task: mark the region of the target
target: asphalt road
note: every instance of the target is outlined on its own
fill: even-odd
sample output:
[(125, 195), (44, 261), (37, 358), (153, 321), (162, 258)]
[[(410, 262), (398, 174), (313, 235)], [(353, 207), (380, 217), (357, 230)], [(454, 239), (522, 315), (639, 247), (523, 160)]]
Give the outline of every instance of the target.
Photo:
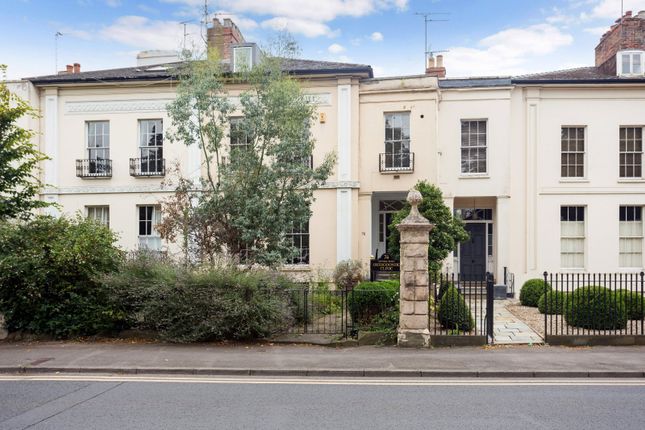
[(298, 428), (363, 429), (563, 429), (643, 429), (645, 425), (645, 380), (554, 381), (526, 380), (420, 380), (404, 379), (372, 380), (244, 378), (215, 378), (48, 376), (33, 377), (0, 377), (0, 429), (294, 429)]

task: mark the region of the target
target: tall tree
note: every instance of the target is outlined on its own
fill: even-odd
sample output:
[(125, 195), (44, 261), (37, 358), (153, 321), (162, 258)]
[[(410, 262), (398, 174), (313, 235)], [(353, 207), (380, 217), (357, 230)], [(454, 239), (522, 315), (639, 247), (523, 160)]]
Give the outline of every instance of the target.
[(19, 126), (17, 122), (21, 117), (37, 117), (36, 111), (25, 101), (11, 93), (5, 82), (6, 66), (0, 64), (0, 74), (2, 78), (0, 82), (0, 221), (14, 218), (27, 219), (33, 214), (31, 210), (48, 206), (48, 204), (37, 197), (43, 185), (39, 178), (39, 163), (47, 158), (40, 153), (32, 142), (32, 138), (35, 134), (32, 130), (28, 130)]
[[(419, 181), (415, 187), (422, 194), (422, 201), (418, 207), (420, 213), (435, 225), (430, 235), (429, 250), (429, 268), (432, 272), (441, 270), (442, 261), (453, 251), (458, 243), (467, 240), (469, 236), (460, 219), (453, 216), (449, 208), (444, 203), (441, 190), (425, 181)], [(410, 212), (410, 204), (406, 203), (405, 207), (394, 215), (389, 226), (390, 232), (388, 239), (388, 252), (393, 258), (398, 259), (400, 250), (400, 235), (396, 227)]]
[[(181, 210), (183, 226), (189, 225), (191, 239), (184, 244), (194, 243), (198, 257), (211, 259), (223, 251), (245, 262), (274, 266), (286, 261), (297, 253), (287, 234), (307, 223), (310, 217), (314, 190), (330, 176), (336, 157), (330, 153), (314, 167), (310, 163), (315, 142), (310, 131), (316, 108), (303, 92), (298, 82), (283, 71), (282, 63), (286, 59), (268, 54), (250, 69), (234, 74), (224, 72), (216, 54), (210, 51), (207, 60), (187, 61), (178, 73), (179, 81), (177, 96), (168, 109), (174, 130), (168, 135), (172, 141), (198, 146), (202, 155), (204, 176), (200, 191), (196, 194), (197, 204), (188, 204), (184, 182), (182, 208), (191, 211), (188, 217)], [(237, 97), (229, 97), (227, 83), (241, 89)], [(294, 52), (294, 43), (289, 42), (280, 44), (282, 51)], [(162, 223), (161, 232), (174, 221), (167, 217)], [(197, 231), (206, 226), (209, 234)]]

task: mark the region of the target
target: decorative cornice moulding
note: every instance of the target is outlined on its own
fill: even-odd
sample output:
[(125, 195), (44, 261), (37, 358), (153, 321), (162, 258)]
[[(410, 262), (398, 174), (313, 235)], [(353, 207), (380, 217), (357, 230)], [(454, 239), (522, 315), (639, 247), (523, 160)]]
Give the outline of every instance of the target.
[(65, 113), (70, 114), (105, 113), (118, 113), (141, 112), (165, 112), (167, 104), (173, 99), (148, 99), (146, 100), (124, 100), (102, 101), (93, 101), (73, 102), (69, 101), (65, 103)]

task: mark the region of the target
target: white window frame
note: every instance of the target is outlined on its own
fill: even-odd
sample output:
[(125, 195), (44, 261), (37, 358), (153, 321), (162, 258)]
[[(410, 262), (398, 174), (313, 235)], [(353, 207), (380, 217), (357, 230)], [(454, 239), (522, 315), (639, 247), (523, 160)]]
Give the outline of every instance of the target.
[(92, 219), (108, 227), (109, 227), (110, 223), (109, 205), (89, 205), (85, 207), (85, 214), (88, 219)]
[(230, 151), (237, 149), (243, 150), (247, 150), (252, 147), (252, 142), (250, 139), (248, 134), (243, 132), (234, 131), (238, 124), (243, 123), (244, 117), (237, 117), (230, 117), (229, 122), (229, 147)]
[[(298, 254), (288, 260), (287, 264), (292, 265), (309, 265), (311, 260), (311, 246), (310, 223), (311, 222), (307, 221), (298, 226), (301, 228), (294, 228), (286, 235), (288, 240), (292, 241), (293, 246), (298, 250)], [(303, 239), (306, 237), (307, 246), (303, 246)], [(295, 244), (297, 240), (299, 244)]]
[[(627, 270), (632, 270), (636, 269), (641, 270), (643, 269), (643, 243), (645, 242), (643, 238), (643, 207), (639, 205), (619, 205), (619, 268)], [(623, 235), (621, 231), (623, 223), (640, 223), (640, 234), (634, 235)], [(621, 256), (624, 254), (640, 254), (640, 263), (633, 265), (627, 265), (621, 264), (622, 261)], [(623, 216), (623, 209), (633, 209), (637, 209), (640, 213), (640, 220), (620, 220)], [(640, 242), (640, 252), (623, 252), (622, 249), (623, 248), (622, 244), (624, 241), (633, 242)], [(635, 214), (634, 212), (634, 218), (636, 218)]]
[[(459, 146), (460, 176), (469, 177), (488, 176), (489, 172), (489, 149), (488, 144), (489, 126), (487, 118), (465, 118), (460, 120), (460, 126), (459, 130), (460, 142)], [(479, 123), (481, 122), (485, 123), (484, 144), (481, 146), (477, 140), (477, 145), (464, 145), (464, 140), (463, 129), (464, 123)], [(464, 170), (464, 160), (463, 151), (468, 149), (469, 153), (473, 149), (478, 150), (483, 149), (485, 154), (484, 162), (486, 167), (484, 171), (470, 172)], [(470, 130), (470, 126), (469, 124), (468, 140), (470, 143), (470, 138), (473, 134)], [(474, 135), (480, 135), (479, 130)]]
[[(413, 158), (411, 144), (411, 111), (397, 111), (395, 112), (384, 112), (383, 116), (384, 136), (384, 157), (382, 171), (412, 171), (413, 167)], [(401, 128), (401, 133), (398, 139), (394, 136), (395, 128)], [(395, 121), (397, 116), (401, 117), (400, 127), (395, 127), (394, 119)], [(404, 118), (407, 118), (407, 136), (404, 136), (404, 130), (406, 130)], [(392, 131), (389, 139), (388, 137), (388, 129)], [(390, 127), (388, 127), (388, 118), (390, 118)], [(395, 149), (396, 145), (400, 148), (397, 152)], [(391, 151), (388, 151), (388, 145), (390, 145)], [(390, 162), (388, 167), (388, 157)]]
[[(156, 225), (161, 221), (161, 209), (160, 205), (150, 204), (144, 204), (142, 205), (137, 205), (137, 225), (139, 248), (142, 249), (146, 249), (154, 251), (161, 251), (161, 238), (156, 229)], [(146, 213), (144, 218), (141, 217), (142, 214), (141, 209), (145, 208), (153, 208), (149, 218)], [(144, 223), (150, 223), (149, 234), (148, 229), (147, 226), (142, 234), (141, 226), (142, 221)]]
[[(560, 265), (563, 270), (585, 270), (587, 259), (587, 242), (586, 238), (587, 234), (587, 213), (588, 211), (587, 206), (578, 204), (565, 205), (567, 204), (559, 206), (560, 228)], [(562, 209), (567, 208), (568, 214), (571, 208), (582, 208), (583, 212), (583, 218), (582, 222), (583, 224), (582, 235), (564, 235), (563, 228), (563, 223), (568, 222), (581, 222), (578, 220), (562, 220)], [(564, 255), (575, 254), (580, 254), (580, 252), (563, 252), (564, 244), (569, 240), (582, 241), (582, 266), (568, 266), (562, 263)]]
[[(619, 128), (619, 158), (618, 162), (619, 168), (619, 180), (638, 180), (643, 179), (643, 152), (645, 141), (645, 128), (641, 126), (625, 125), (621, 125)], [(634, 150), (629, 152), (627, 149), (627, 139), (625, 143), (625, 150), (623, 151), (620, 146), (621, 144), (621, 132), (624, 128), (627, 135), (628, 129), (641, 130), (641, 136), (640, 140), (641, 150), (639, 151)], [(621, 157), (624, 153), (625, 156), (632, 154), (635, 159), (637, 155), (640, 155), (640, 166), (641, 174), (637, 176), (638, 175), (627, 176), (629, 175), (622, 175), (620, 170), (622, 166), (629, 167), (633, 167), (635, 170), (638, 164), (634, 163), (632, 164), (622, 163)], [(634, 137), (634, 149), (636, 145), (636, 141)]]
[[(253, 63), (253, 48), (250, 46), (237, 46), (233, 48), (233, 72), (236, 73), (246, 70), (251, 70)], [(238, 54), (243, 50), (248, 52), (248, 64), (239, 64)]]
[[(645, 51), (635, 50), (625, 50), (617, 52), (616, 57), (616, 68), (618, 76), (644, 76), (645, 56)], [(623, 56), (629, 56), (629, 64), (630, 70), (625, 71), (623, 67)], [(634, 56), (639, 55), (641, 60), (636, 63), (640, 67), (640, 71), (636, 72), (633, 71), (634, 67)]]
[[(587, 127), (580, 125), (561, 125), (560, 144), (560, 178), (566, 180), (584, 180), (587, 176)], [(569, 134), (571, 129), (575, 129), (577, 134), (577, 129), (582, 129), (583, 136), (582, 140), (583, 150), (579, 151), (576, 146), (575, 150), (571, 150), (571, 143), (572, 143), (570, 133), (567, 140), (567, 150), (562, 149), (563, 139), (562, 133), (566, 128)], [(578, 176), (576, 171), (574, 175), (569, 175), (569, 169), (580, 166), (576, 163), (572, 165), (568, 163), (564, 165), (563, 158), (565, 155), (569, 156), (574, 155), (574, 156), (582, 154), (582, 175)], [(567, 174), (563, 175), (562, 169), (565, 166), (567, 170)]]
[[(153, 173), (162, 173), (164, 169), (163, 160), (164, 139), (163, 128), (163, 119), (157, 118), (138, 119), (139, 129), (139, 152), (140, 164), (139, 166), (142, 174)], [(154, 136), (154, 143), (157, 143), (156, 136), (161, 136), (161, 145), (150, 145), (150, 137)], [(156, 123), (155, 126), (159, 126), (161, 130), (151, 133), (149, 123)], [(156, 156), (154, 158), (150, 158), (150, 153), (153, 148)]]

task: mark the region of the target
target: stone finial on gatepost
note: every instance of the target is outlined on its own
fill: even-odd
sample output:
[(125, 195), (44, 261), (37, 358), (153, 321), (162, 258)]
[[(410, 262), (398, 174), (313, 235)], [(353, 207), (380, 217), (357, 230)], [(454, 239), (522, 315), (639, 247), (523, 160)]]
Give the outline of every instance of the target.
[(428, 305), (429, 291), (428, 251), (429, 235), (435, 226), (419, 213), (418, 206), (422, 200), (421, 194), (417, 189), (413, 189), (408, 192), (407, 200), (411, 205), (410, 214), (396, 227), (400, 232), (400, 310), (398, 334), (398, 345), (404, 347), (424, 347), (429, 346), (430, 339)]

